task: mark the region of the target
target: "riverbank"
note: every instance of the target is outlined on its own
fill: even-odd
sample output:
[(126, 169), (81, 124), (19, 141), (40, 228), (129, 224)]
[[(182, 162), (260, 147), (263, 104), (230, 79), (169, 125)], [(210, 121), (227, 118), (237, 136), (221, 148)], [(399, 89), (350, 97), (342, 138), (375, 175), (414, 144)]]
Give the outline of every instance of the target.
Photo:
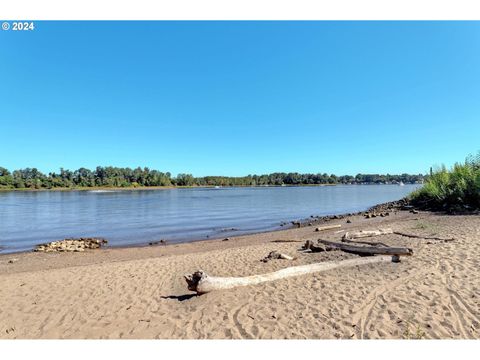
[[(25, 253), (0, 256), (0, 338), (302, 338), (480, 338), (480, 274), (480, 215), (450, 216), (428, 213), (413, 214), (407, 211), (393, 211), (389, 216), (369, 218), (359, 215), (329, 221), (347, 231), (385, 227), (416, 234), (456, 238), (452, 243), (406, 238), (391, 233), (377, 240), (391, 245), (412, 247), (414, 254), (398, 263), (374, 264), (285, 279), (253, 286), (209, 293), (198, 297), (188, 290), (182, 275), (200, 269), (217, 276), (242, 276), (265, 273), (287, 267), (322, 261), (348, 259), (356, 256), (337, 252), (309, 254), (297, 252), (304, 240), (321, 238), (338, 241), (342, 234), (335, 229), (319, 233), (311, 226), (237, 237), (230, 237), (228, 241), (210, 240), (175, 245), (94, 250), (81, 253)], [(275, 260), (264, 263), (259, 261), (273, 250), (295, 256), (295, 260)]]
[(273, 185), (228, 185), (224, 186), (210, 185), (177, 186), (153, 186), (107, 187), (103, 186), (93, 187), (67, 187), (45, 188), (0, 188), (0, 192), (21, 191), (41, 192), (42, 191), (122, 191), (155, 190), (182, 189), (214, 188), (242, 188), (257, 187), (261, 188), (268, 187), (318, 187), (344, 185), (393, 185), (398, 186), (398, 184), (357, 183), (351, 184), (333, 183), (335, 184), (295, 184)]
[(147, 190), (161, 190), (191, 188), (213, 188), (216, 186), (143, 186), (133, 187), (135, 186), (127, 187), (109, 187), (99, 186), (97, 187), (67, 187), (45, 188), (7, 188), (0, 188), (0, 191), (4, 192), (15, 191), (41, 192), (46, 191), (124, 191)]

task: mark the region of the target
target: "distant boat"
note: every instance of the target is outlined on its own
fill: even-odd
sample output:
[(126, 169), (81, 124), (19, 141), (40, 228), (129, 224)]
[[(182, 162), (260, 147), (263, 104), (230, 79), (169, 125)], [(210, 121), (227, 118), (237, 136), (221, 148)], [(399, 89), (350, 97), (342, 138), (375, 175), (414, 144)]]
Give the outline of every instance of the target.
[(401, 180), (398, 184), (400, 186), (404, 186), (404, 184)]
[(218, 189), (220, 188), (220, 186), (216, 186), (213, 188)]
[(98, 190), (88, 190), (89, 193), (111, 193), (118, 192), (121, 190), (106, 190), (100, 189)]

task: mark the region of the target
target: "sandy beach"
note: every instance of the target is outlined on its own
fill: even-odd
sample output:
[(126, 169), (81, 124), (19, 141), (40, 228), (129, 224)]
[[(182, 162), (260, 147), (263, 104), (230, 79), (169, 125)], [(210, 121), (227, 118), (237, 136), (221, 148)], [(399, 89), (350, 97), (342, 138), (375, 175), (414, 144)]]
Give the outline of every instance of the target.
[[(0, 338), (50, 338), (237, 339), (399, 339), (406, 338), (465, 339), (480, 338), (480, 215), (450, 216), (427, 213), (412, 214), (406, 211), (401, 211), (384, 218), (366, 219), (362, 216), (350, 216), (351, 223), (346, 223), (346, 219), (332, 220), (328, 224), (341, 224), (344, 231), (389, 228), (414, 234), (456, 238), (451, 242), (409, 238), (390, 233), (374, 239), (390, 245), (411, 247), (415, 254), (399, 263), (381, 263), (329, 271), (211, 293), (199, 296), (188, 290), (183, 275), (201, 269), (214, 276), (243, 276), (266, 273), (290, 266), (357, 257), (339, 251), (324, 253), (303, 253), (298, 251), (304, 240), (319, 238), (338, 241), (342, 234), (336, 229), (317, 233), (312, 226), (231, 238), (227, 241), (213, 240), (175, 245), (92, 250), (81, 253), (21, 253), (0, 256)], [(260, 261), (272, 250), (295, 256), (295, 260), (274, 260), (264, 263)], [(277, 240), (292, 240), (292, 242), (274, 242)]]

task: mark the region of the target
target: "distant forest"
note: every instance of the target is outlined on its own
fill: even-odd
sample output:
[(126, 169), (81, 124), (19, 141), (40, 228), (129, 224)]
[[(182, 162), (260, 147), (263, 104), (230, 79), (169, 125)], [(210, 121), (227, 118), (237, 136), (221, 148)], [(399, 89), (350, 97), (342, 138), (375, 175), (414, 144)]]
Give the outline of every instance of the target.
[(84, 168), (73, 171), (61, 168), (59, 173), (44, 174), (35, 168), (22, 169), (11, 172), (0, 166), (0, 189), (45, 189), (91, 187), (142, 187), (165, 186), (261, 186), (270, 185), (274, 186), (287, 185), (351, 184), (393, 184), (401, 182), (406, 183), (422, 183), (425, 177), (421, 174), (415, 175), (404, 174), (398, 175), (363, 174), (338, 176), (325, 174), (274, 173), (266, 175), (250, 175), (242, 177), (211, 176), (195, 177), (190, 174), (178, 174), (175, 178), (168, 172), (162, 172), (146, 168), (134, 168), (102, 167), (98, 166), (94, 171)]

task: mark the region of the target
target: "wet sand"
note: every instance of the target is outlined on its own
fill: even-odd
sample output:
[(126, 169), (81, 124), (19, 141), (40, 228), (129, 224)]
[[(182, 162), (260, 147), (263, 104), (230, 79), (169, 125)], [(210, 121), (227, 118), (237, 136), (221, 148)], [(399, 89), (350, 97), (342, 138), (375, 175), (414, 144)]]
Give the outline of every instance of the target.
[[(169, 338), (192, 339), (208, 338), (317, 339), (344, 338), (349, 339), (372, 338), (480, 338), (480, 216), (449, 216), (401, 211), (384, 218), (365, 219), (361, 216), (352, 216), (350, 225), (345, 219), (333, 220), (327, 224), (340, 224), (345, 231), (386, 227), (414, 234), (456, 238), (452, 243), (403, 237), (395, 234), (381, 236), (374, 239), (391, 245), (412, 247), (414, 256), (402, 259), (401, 263), (382, 263), (335, 270), (196, 296), (187, 289), (183, 275), (201, 269), (214, 276), (242, 276), (265, 273), (287, 267), (323, 261), (353, 258), (357, 255), (334, 252), (310, 254), (297, 251), (305, 239), (339, 240), (342, 234), (336, 229), (315, 233), (315, 226), (235, 237), (228, 241), (212, 240), (175, 245), (113, 249), (90, 250), (83, 253), (27, 253), (0, 255), (0, 338), (127, 338), (164, 339)], [(273, 249), (294, 256), (295, 260), (274, 260), (264, 263), (259, 261)], [(291, 240), (296, 242), (271, 242), (277, 240)]]

